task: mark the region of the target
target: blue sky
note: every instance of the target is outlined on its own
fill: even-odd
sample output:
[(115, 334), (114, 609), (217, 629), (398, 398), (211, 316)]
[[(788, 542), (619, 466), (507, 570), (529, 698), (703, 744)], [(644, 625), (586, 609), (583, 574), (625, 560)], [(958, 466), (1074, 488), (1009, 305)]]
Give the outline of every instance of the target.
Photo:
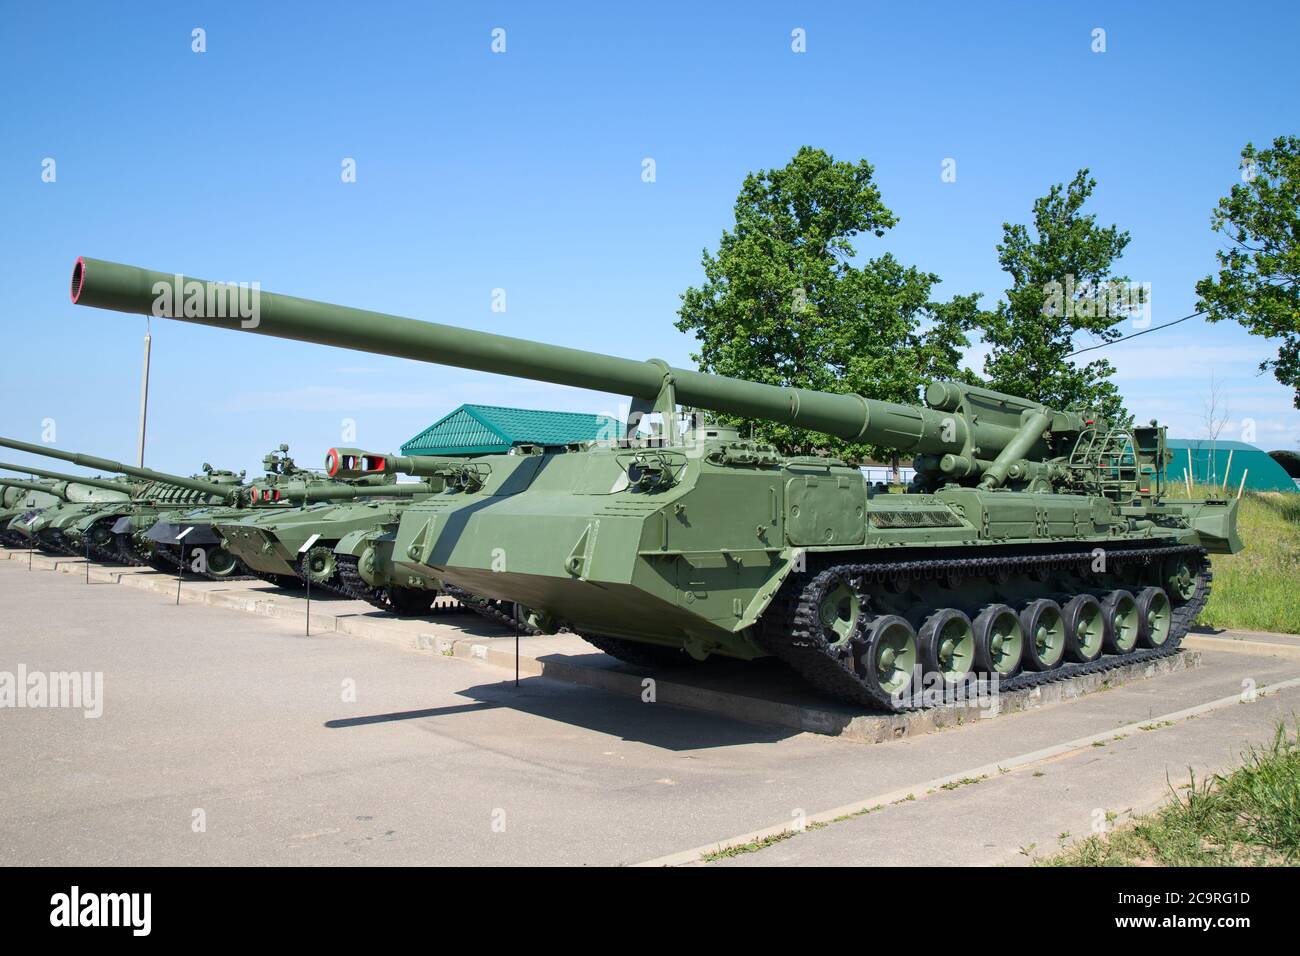
[[(994, 254), (1003, 221), (1026, 221), (1033, 199), (1086, 165), (1099, 182), (1092, 210), (1133, 233), (1122, 271), (1152, 286), (1154, 324), (1192, 312), (1195, 281), (1214, 267), (1209, 211), (1235, 180), (1240, 146), (1295, 132), (1300, 10), (1295, 4), (1018, 3), (618, 4), (25, 4), (3, 3), (0, 254), (5, 310), (3, 433), (38, 441), (44, 419), (54, 419), (59, 445), (126, 459), (134, 456), (144, 319), (71, 306), (66, 281), (77, 254), (261, 285), (265, 289), (623, 355), (688, 365), (693, 341), (672, 328), (680, 292), (701, 280), (700, 250), (715, 247), (745, 172), (784, 164), (804, 143), (875, 164), (884, 200), (902, 220), (884, 239), (860, 242), (862, 255), (893, 254), (943, 277), (942, 295), (981, 290), (991, 302), (1006, 285)], [(149, 464), (191, 472), (201, 463), (254, 470), (267, 449), (287, 440), (300, 461), (315, 463), (355, 420), (357, 444), (386, 452), (463, 401), (616, 412), (620, 397), (155, 320)], [(1211, 374), (1221, 382), (1235, 438), (1243, 417), (1255, 420), (1259, 445), (1296, 447), (1300, 420), (1287, 391), (1255, 369), (1271, 348), (1234, 326), (1192, 321), (1106, 350), (1134, 414), (1169, 422), (1173, 435), (1199, 436)], [(940, 181), (943, 159), (957, 160), (957, 182)], [(492, 29), (506, 30), (506, 53), (491, 52)], [(793, 29), (806, 30), (807, 53), (791, 52)], [(357, 182), (341, 182), (343, 159), (356, 160)], [(206, 30), (206, 53), (191, 51), (193, 28)], [(1106, 30), (1106, 53), (1091, 52), (1093, 29)], [(506, 312), (491, 311), (494, 288), (506, 289)], [(656, 182), (641, 181), (645, 157), (656, 161)], [(44, 159), (55, 159), (56, 181), (42, 182)]]

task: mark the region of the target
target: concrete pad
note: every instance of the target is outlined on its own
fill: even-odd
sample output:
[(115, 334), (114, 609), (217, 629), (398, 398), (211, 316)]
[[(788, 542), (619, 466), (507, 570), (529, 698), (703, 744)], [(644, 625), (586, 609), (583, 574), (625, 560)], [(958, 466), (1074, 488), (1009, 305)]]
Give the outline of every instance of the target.
[(1236, 630), (1214, 630), (1207, 628), (1197, 628), (1183, 640), (1183, 646), (1195, 649), (1218, 649), (1247, 654), (1282, 657), (1292, 660), (1300, 660), (1300, 635)]
[[(0, 561), (0, 671), (90, 671), (104, 674), (104, 716), (89, 720), (73, 709), (0, 709), (0, 864), (622, 864), (663, 857), (782, 822), (893, 791), (907, 791), (974, 767), (1012, 763), (1022, 755), (1239, 692), (1245, 681), (1262, 686), (1297, 676), (1296, 665), (1284, 660), (1206, 651), (1204, 666), (951, 730), (868, 748), (820, 735), (737, 721), (539, 677), (524, 677), (516, 691), (511, 673), (480, 661), (408, 650), (331, 631), (304, 637), (296, 621), (196, 603), (170, 604), (169, 596), (127, 587), (88, 586), (74, 575), (28, 572), (23, 562)], [(1117, 744), (1144, 748), (1119, 785), (1158, 789), (1183, 755), (1165, 760), (1161, 730), (1137, 733)], [(1227, 738), (1204, 731), (1196, 758), (1209, 760), (1232, 751)], [(1013, 850), (1042, 836), (1028, 825), (998, 839)], [(1032, 772), (1006, 775), (1026, 783), (1006, 798), (1031, 800)], [(905, 847), (926, 837), (907, 828), (894, 836)], [(1264, 728), (1262, 719), (1237, 730), (1242, 740)], [(1190, 722), (1209, 728), (1224, 711)], [(1242, 714), (1264, 714), (1254, 703), (1238, 708)], [(1129, 806), (1118, 795), (1105, 806)]]
[[(564, 634), (519, 638), (508, 630), (469, 612), (418, 619), (400, 619), (358, 602), (327, 593), (311, 602), (311, 627), (490, 664), (530, 676), (542, 676), (638, 698), (651, 693), (658, 702), (727, 717), (835, 736), (863, 743), (880, 743), (959, 726), (967, 722), (1077, 698), (1130, 680), (1149, 679), (1200, 663), (1198, 653), (1184, 653), (1152, 663), (1131, 665), (1027, 690), (998, 694), (996, 700), (987, 699), (899, 715), (873, 714), (820, 696), (778, 661), (741, 662), (718, 659), (644, 673), (596, 650), (576, 635)], [(263, 582), (185, 581), (179, 598), (303, 623), (307, 628), (307, 603), (305, 590), (285, 590)], [(175, 580), (157, 572), (122, 583), (175, 595)]]
[(1292, 725), (1300, 699), (1300, 680), (1293, 679), (1275, 693), (1185, 719), (1155, 719), (1069, 750), (1010, 767), (965, 771), (908, 799), (906, 795), (880, 800), (858, 815), (795, 835), (757, 851), (714, 860), (711, 865), (739, 866), (986, 865), (1025, 865), (1065, 848), (1077, 840), (1111, 830), (1159, 807), (1191, 783), (1237, 767), (1247, 747), (1266, 743), (1278, 721)]

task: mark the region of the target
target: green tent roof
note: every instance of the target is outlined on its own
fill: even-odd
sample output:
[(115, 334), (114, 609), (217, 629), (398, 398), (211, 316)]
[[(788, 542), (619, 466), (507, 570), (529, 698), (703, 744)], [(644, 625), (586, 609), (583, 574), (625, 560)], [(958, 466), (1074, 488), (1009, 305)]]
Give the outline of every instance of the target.
[(456, 455), (502, 453), (519, 444), (557, 446), (575, 442), (617, 437), (622, 429), (614, 418), (591, 414), (522, 409), (486, 405), (464, 404), (401, 446), (403, 455)]
[[(1168, 480), (1181, 480), (1188, 467), (1190, 450), (1192, 478), (1196, 482), (1222, 484), (1226, 476), (1230, 492), (1236, 488), (1245, 473), (1247, 489), (1258, 491), (1296, 491), (1299, 479), (1292, 479), (1278, 461), (1258, 447), (1239, 441), (1199, 439), (1169, 439), (1167, 445), (1174, 455), (1167, 472)], [(1227, 471), (1231, 453), (1231, 472)]]

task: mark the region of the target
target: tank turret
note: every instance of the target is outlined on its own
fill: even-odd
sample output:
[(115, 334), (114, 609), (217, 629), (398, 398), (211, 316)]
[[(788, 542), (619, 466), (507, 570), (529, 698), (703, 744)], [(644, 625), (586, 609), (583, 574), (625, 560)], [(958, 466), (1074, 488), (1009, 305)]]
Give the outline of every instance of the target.
[[(0, 487), (9, 488), (49, 495), (63, 501), (68, 501), (68, 496), (66, 489), (66, 483), (60, 482), (43, 483), (12, 478), (5, 476), (0, 476)], [(9, 501), (0, 502), (5, 508), (9, 507)]]
[(90, 478), (63, 473), (22, 465), (0, 462), (0, 469), (41, 477), (63, 483), (82, 486), (120, 494), (124, 496), (130, 493), (130, 487), (120, 480), (111, 480), (99, 478)]

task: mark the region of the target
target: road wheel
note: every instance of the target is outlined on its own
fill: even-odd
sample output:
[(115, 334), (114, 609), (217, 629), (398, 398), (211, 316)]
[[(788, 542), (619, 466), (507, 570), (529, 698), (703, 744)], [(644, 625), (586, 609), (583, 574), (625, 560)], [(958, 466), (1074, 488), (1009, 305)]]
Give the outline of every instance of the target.
[(1008, 679), (1018, 673), (1021, 666), (1024, 648), (1024, 638), (1019, 616), (1013, 608), (1005, 604), (994, 604), (985, 607), (972, 622), (975, 640), (975, 665), (978, 673), (991, 675), (996, 674), (1002, 679)]
[(1020, 612), (1021, 627), (1025, 637), (1023, 662), (1027, 669), (1039, 671), (1049, 670), (1059, 665), (1063, 659), (1065, 648), (1065, 628), (1060, 606), (1056, 602), (1046, 598), (1030, 601)]
[(1149, 587), (1142, 590), (1136, 598), (1136, 610), (1139, 623), (1138, 642), (1141, 647), (1158, 648), (1164, 645), (1170, 636), (1172, 617), (1172, 607), (1168, 596), (1162, 588)]
[(1099, 601), (1092, 594), (1079, 594), (1070, 599), (1062, 608), (1066, 637), (1066, 656), (1071, 662), (1086, 663), (1096, 660), (1103, 652), (1106, 629), (1105, 618)]
[(948, 608), (936, 611), (927, 618), (918, 635), (918, 640), (924, 674), (939, 673), (946, 684), (960, 684), (968, 679), (974, 666), (975, 654), (975, 640), (972, 622), (968, 616), (960, 610)]
[(1167, 564), (1164, 579), (1167, 596), (1171, 596), (1173, 600), (1181, 604), (1189, 600), (1195, 595), (1197, 587), (1197, 577), (1188, 561), (1184, 558), (1178, 558)]
[(1127, 654), (1135, 648), (1139, 635), (1140, 625), (1135, 599), (1128, 590), (1117, 589), (1107, 594), (1101, 603), (1106, 624), (1105, 649), (1110, 654)]
[(882, 615), (869, 622), (864, 629), (862, 650), (858, 657), (858, 671), (869, 686), (889, 696), (910, 696), (915, 679), (919, 657), (916, 631), (908, 621), (896, 615)]
[(239, 561), (231, 552), (218, 545), (212, 545), (207, 548), (206, 555), (206, 565), (208, 574), (212, 577), (219, 578), (229, 577), (243, 573)]
[(315, 546), (299, 559), (299, 569), (304, 579), (309, 578), (313, 584), (325, 585), (334, 579), (337, 572), (337, 563), (332, 546)]

